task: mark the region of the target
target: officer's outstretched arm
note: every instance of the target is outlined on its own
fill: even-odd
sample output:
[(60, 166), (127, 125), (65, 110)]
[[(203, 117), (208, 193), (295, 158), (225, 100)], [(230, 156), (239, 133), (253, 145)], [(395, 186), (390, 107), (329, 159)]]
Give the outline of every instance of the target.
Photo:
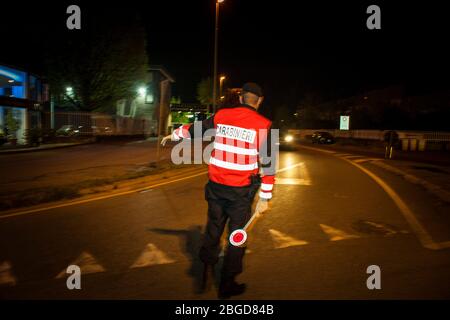
[[(174, 130), (172, 134), (167, 136), (162, 139), (161, 143), (164, 147), (168, 140), (174, 141), (178, 141), (182, 139), (191, 139), (191, 137), (198, 138), (202, 138), (204, 133), (209, 129), (214, 128), (214, 115), (209, 118), (202, 121), (187, 125), (183, 125), (178, 128)], [(202, 136), (200, 137), (195, 136), (195, 130), (196, 125), (201, 125), (201, 130)]]

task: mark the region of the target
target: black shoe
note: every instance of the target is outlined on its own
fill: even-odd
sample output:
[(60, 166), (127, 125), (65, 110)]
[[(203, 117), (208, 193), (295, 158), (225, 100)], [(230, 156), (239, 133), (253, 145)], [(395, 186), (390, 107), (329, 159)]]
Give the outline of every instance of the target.
[(218, 295), (219, 299), (227, 299), (231, 297), (232, 296), (236, 296), (244, 293), (246, 289), (246, 285), (244, 284), (239, 284), (233, 279), (234, 280), (225, 281), (220, 284), (219, 289)]
[(200, 287), (200, 292), (203, 293), (208, 291), (211, 289), (214, 277), (214, 265), (208, 264), (205, 263), (203, 269), (202, 277)]

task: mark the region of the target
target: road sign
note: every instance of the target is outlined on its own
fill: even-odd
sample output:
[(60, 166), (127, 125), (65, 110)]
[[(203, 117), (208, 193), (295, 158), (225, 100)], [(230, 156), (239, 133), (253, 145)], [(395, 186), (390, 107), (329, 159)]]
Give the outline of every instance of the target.
[(340, 116), (340, 130), (349, 130), (350, 126), (350, 116)]

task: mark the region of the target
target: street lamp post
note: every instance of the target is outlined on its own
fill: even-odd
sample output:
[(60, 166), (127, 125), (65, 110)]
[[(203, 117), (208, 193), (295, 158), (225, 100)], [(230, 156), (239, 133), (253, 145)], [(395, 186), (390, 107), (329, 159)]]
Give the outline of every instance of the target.
[(218, 45), (219, 15), (219, 10), (220, 4), (225, 0), (216, 0), (216, 9), (215, 24), (215, 28), (214, 49), (214, 62), (213, 83), (213, 113), (217, 112), (216, 111), (217, 99), (217, 75), (218, 53)]
[(220, 78), (219, 91), (219, 99), (222, 100), (223, 92), (223, 83), (226, 78), (225, 76), (221, 76)]

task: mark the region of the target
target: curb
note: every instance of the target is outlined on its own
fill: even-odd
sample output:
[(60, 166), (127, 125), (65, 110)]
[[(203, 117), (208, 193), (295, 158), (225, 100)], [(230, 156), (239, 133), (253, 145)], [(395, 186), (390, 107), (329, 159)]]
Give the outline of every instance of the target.
[(154, 188), (198, 176), (206, 175), (207, 171), (203, 168), (195, 168), (167, 176), (168, 171), (156, 175), (133, 179), (99, 187), (80, 189), (80, 196), (72, 199), (64, 199), (56, 201), (42, 203), (26, 207), (14, 208), (0, 212), (0, 220), (6, 218), (23, 215), (29, 213), (45, 211), (50, 209), (63, 207), (105, 199), (121, 196), (138, 192), (148, 191)]

